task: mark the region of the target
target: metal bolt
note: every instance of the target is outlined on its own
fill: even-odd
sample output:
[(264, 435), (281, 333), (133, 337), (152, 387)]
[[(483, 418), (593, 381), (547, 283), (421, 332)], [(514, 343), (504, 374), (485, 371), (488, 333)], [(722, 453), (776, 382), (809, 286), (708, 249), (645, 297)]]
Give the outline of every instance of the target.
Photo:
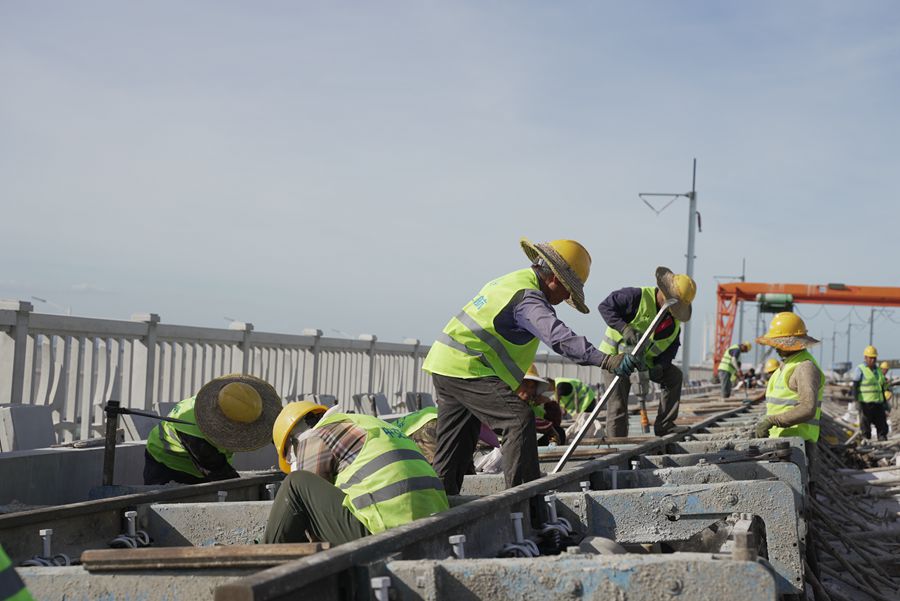
[(737, 504), (738, 500), (738, 496), (735, 494), (731, 493), (727, 495), (726, 499), (726, 503), (729, 505), (733, 505)]
[(683, 585), (681, 581), (677, 579), (674, 579), (669, 582), (668, 586), (668, 590), (670, 594), (675, 595), (679, 595), (683, 589)]
[(515, 542), (520, 543), (524, 541), (524, 535), (522, 522), (525, 515), (521, 512), (515, 512), (510, 514), (510, 518), (512, 519), (514, 527), (515, 537)]
[(618, 490), (618, 474), (619, 466), (611, 466), (609, 467), (611, 479), (611, 490)]
[(632, 470), (636, 470), (639, 469), (640, 463), (640, 461), (636, 459), (632, 459), (630, 462), (631, 468)]
[(579, 484), (580, 487), (582, 492), (589, 492), (591, 489), (591, 485), (590, 481), (581, 481)]
[(124, 516), (126, 520), (126, 530), (127, 534), (131, 537), (136, 537), (136, 522), (137, 512), (133, 510), (124, 512)]
[(218, 498), (218, 502), (225, 502), (226, 499), (228, 495), (228, 491), (218, 491), (217, 494)]
[(556, 507), (556, 499), (555, 495), (548, 495), (543, 498), (547, 504), (550, 517), (550, 522), (555, 524), (558, 520), (558, 517)]
[(42, 557), (48, 558), (52, 557), (51, 544), (53, 529), (42, 529), (38, 531), (42, 541), (42, 549), (43, 553)]
[(390, 577), (382, 576), (384, 577), (377, 577), (371, 578), (370, 583), (376, 599), (378, 601), (389, 601), (389, 594), (391, 583)]
[(265, 485), (265, 489), (266, 489), (269, 500), (274, 500), (278, 486), (277, 483), (270, 483)]
[(704, 466), (708, 463), (706, 458), (700, 458), (697, 463), (698, 466)]
[(458, 559), (465, 559), (465, 553), (464, 544), (467, 540), (464, 534), (458, 535), (453, 535), (448, 538), (450, 544), (454, 555)]
[(565, 549), (566, 553), (572, 555), (576, 555), (581, 553), (580, 547), (576, 546), (569, 546)]
[(678, 514), (678, 508), (676, 504), (672, 500), (668, 499), (661, 502), (660, 507), (663, 512), (668, 516), (673, 516)]

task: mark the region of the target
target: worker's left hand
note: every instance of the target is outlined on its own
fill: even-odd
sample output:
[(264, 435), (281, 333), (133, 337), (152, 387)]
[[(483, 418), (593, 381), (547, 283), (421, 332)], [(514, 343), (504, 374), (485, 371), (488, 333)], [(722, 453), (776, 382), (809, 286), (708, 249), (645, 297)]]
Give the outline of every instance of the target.
[(620, 353), (609, 357), (607, 365), (608, 369), (618, 376), (623, 377), (629, 377), (638, 365), (637, 359), (632, 355), (624, 353)]
[(756, 424), (755, 431), (756, 438), (769, 438), (769, 431), (773, 424), (768, 416), (765, 416)]

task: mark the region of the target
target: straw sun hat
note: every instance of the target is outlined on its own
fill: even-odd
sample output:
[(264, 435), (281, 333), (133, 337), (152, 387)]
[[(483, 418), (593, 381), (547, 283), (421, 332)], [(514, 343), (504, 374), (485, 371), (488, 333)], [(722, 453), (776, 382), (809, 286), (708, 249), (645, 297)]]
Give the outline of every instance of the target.
[(197, 427), (217, 447), (233, 452), (257, 450), (272, 440), (273, 425), (282, 408), (280, 396), (270, 384), (253, 376), (237, 374), (229, 374), (212, 380), (204, 385), (196, 395), (194, 410)]
[(585, 303), (583, 287), (588, 277), (590, 271), (591, 257), (585, 248), (578, 242), (571, 240), (557, 240), (545, 243), (534, 243), (523, 237), (520, 241), (521, 246), (526, 255), (533, 263), (542, 259), (557, 277), (569, 293), (570, 297), (566, 302), (582, 313), (590, 313)]
[(684, 274), (674, 274), (669, 268), (661, 266), (656, 269), (655, 275), (657, 282), (657, 286), (667, 300), (673, 298), (678, 299), (677, 303), (670, 307), (669, 311), (675, 319), (681, 322), (686, 322), (690, 320), (692, 313), (692, 308), (691, 304), (696, 294), (696, 285), (693, 279)]

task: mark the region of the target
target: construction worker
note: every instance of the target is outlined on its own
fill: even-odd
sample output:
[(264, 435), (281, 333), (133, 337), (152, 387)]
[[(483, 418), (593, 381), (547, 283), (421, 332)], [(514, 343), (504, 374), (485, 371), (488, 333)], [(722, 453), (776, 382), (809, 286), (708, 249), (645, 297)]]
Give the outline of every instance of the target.
[[(765, 362), (763, 371), (765, 380), (763, 381), (766, 383), (771, 380), (772, 375), (781, 367), (781, 363), (776, 358), (770, 358)], [(755, 393), (754, 396), (750, 397), (747, 402), (752, 403), (760, 401), (766, 398), (766, 388), (764, 387), (759, 393)]]
[(750, 342), (743, 342), (739, 344), (733, 344), (726, 350), (721, 359), (718, 366), (718, 376), (721, 382), (721, 394), (723, 399), (728, 399), (731, 395), (733, 385), (741, 375), (740, 362), (740, 355), (749, 351), (752, 346)]
[(820, 428), (821, 405), (825, 384), (825, 376), (815, 359), (807, 349), (819, 341), (809, 336), (804, 321), (797, 315), (791, 312), (782, 312), (775, 315), (766, 334), (756, 339), (757, 343), (772, 346), (783, 360), (783, 364), (774, 372), (767, 385), (766, 396), (767, 413), (756, 425), (755, 431), (757, 438), (800, 437), (806, 441), (808, 459), (812, 461), (815, 445), (819, 438)]
[(523, 237), (520, 244), (533, 265), (493, 279), (448, 323), (431, 348), (422, 367), (432, 374), (438, 398), (438, 436), (435, 466), (448, 494), (458, 494), (478, 437), (480, 421), (503, 432), (502, 455), (506, 484), (509, 488), (540, 476), (533, 414), (529, 406), (521, 402), (515, 392), (534, 360), (540, 341), (577, 364), (602, 366), (627, 376), (635, 367), (634, 359), (622, 354), (611, 356), (602, 353), (583, 337), (576, 334), (558, 318), (553, 306), (565, 301), (584, 314), (590, 312), (584, 302), (583, 286), (589, 275), (591, 257), (577, 241), (565, 240), (534, 244)]
[(231, 464), (234, 452), (255, 450), (267, 445), (273, 423), (281, 408), (281, 399), (273, 387), (265, 381), (248, 375), (230, 374), (212, 380), (203, 386), (197, 394), (176, 404), (167, 417), (186, 423), (162, 421), (152, 429), (147, 439), (143, 477), (145, 484), (165, 484), (171, 481), (192, 484), (240, 477)]
[(573, 416), (580, 412), (582, 413), (591, 409), (597, 397), (597, 390), (593, 387), (575, 378), (559, 377), (554, 379), (555, 396), (561, 408), (568, 414)]
[(869, 439), (871, 431), (871, 426), (875, 425), (878, 440), (886, 440), (888, 433), (886, 414), (885, 392), (887, 388), (887, 382), (883, 372), (877, 365), (877, 349), (870, 345), (864, 348), (864, 362), (856, 367), (851, 378), (853, 383), (853, 395), (858, 403), (860, 422), (860, 434), (863, 439)]
[(437, 475), (415, 443), (394, 426), (373, 416), (333, 412), (311, 401), (300, 401), (287, 404), (275, 420), (271, 435), (278, 454), (279, 468), (288, 475), (279, 488), (270, 513), (265, 534), (265, 543), (288, 543), (314, 540), (340, 544), (383, 531), (449, 509), (448, 501)]
[(549, 380), (540, 376), (535, 365), (532, 365), (526, 373), (516, 392), (519, 398), (530, 405), (534, 414), (536, 431), (539, 436), (537, 445), (542, 446), (552, 441), (561, 444), (565, 444), (565, 433), (561, 426), (562, 416), (562, 410), (560, 404), (555, 400), (548, 398), (545, 394), (552, 386)]
[(414, 441), (429, 463), (433, 463), (436, 444), (437, 414), (437, 407), (427, 407), (418, 411), (410, 413), (394, 421), (393, 425), (399, 429), (408, 437)]
[(0, 601), (35, 601), (26, 588), (24, 583), (16, 571), (15, 567), (1, 545), (0, 548)]
[[(634, 347), (666, 301), (672, 297), (678, 300), (668, 311), (651, 336), (642, 357), (643, 365), (648, 371), (650, 380), (660, 385), (662, 392), (653, 430), (658, 437), (667, 434), (675, 428), (675, 421), (678, 415), (683, 376), (681, 369), (671, 364), (680, 345), (679, 335), (682, 323), (690, 320), (692, 311), (691, 304), (696, 294), (696, 285), (693, 279), (683, 274), (674, 274), (667, 267), (658, 267), (655, 272), (656, 286), (623, 288), (612, 292), (597, 308), (608, 326), (599, 350), (610, 355)], [(627, 402), (631, 386), (630, 379), (622, 378), (607, 400), (606, 435), (613, 437), (625, 437), (628, 433), (628, 417)], [(609, 387), (615, 377), (608, 371), (603, 374), (604, 384)]]

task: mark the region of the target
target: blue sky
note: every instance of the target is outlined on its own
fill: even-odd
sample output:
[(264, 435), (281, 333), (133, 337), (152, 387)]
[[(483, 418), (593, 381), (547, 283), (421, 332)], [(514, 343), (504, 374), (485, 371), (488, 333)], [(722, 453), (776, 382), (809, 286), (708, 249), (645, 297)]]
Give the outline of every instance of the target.
[[(657, 264), (683, 271), (688, 207), (682, 199), (657, 217), (638, 199), (638, 191), (688, 191), (692, 157), (698, 157), (698, 199), (704, 227), (697, 240), (694, 360), (699, 358), (704, 321), (715, 313), (715, 275), (737, 273), (745, 256), (749, 281), (899, 285), (897, 175), (900, 164), (900, 7), (894, 2), (493, 2), (190, 2), (6, 2), (0, 4), (0, 194), (6, 226), (1, 241), (0, 298), (43, 297), (80, 315), (125, 319), (135, 312), (157, 312), (165, 322), (224, 327), (226, 316), (254, 323), (258, 330), (292, 332), (315, 326), (332, 335), (374, 333), (386, 341), (414, 337), (429, 341), (486, 280), (525, 265), (518, 239), (578, 238), (594, 256), (585, 294), (593, 307), (613, 288), (650, 284)], [(878, 315), (875, 340), (885, 356), (900, 357), (899, 311)], [(849, 309), (802, 307), (814, 334), (828, 335)], [(595, 311), (584, 317), (564, 305), (558, 313), (577, 331), (597, 340), (604, 329)], [(868, 329), (854, 329), (852, 356), (860, 356)]]

